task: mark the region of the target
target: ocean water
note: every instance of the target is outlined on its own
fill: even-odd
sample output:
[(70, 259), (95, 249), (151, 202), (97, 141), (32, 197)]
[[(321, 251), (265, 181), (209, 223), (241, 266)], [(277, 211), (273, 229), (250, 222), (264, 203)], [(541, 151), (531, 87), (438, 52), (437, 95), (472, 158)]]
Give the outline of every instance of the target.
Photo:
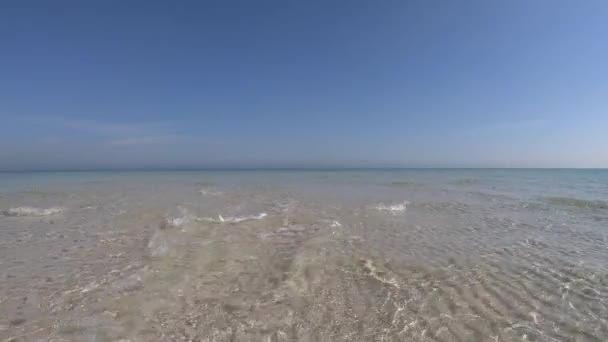
[(157, 172), (64, 172), (0, 173), (0, 340), (20, 341), (608, 341), (608, 170), (415, 169), (411, 170), (237, 170)]

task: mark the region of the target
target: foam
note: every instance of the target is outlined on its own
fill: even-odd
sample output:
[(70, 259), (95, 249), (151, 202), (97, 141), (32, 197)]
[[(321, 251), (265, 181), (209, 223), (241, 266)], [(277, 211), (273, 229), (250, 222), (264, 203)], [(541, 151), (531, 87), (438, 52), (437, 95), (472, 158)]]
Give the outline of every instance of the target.
[(165, 217), (164, 227), (173, 227), (175, 228), (180, 227), (193, 221), (197, 219), (196, 217), (188, 213), (187, 209), (184, 208), (180, 206), (179, 205), (178, 209), (181, 215), (182, 216), (170, 217)]
[(201, 195), (206, 196), (219, 196), (224, 194), (222, 192), (209, 190), (203, 188), (198, 191)]
[(26, 206), (18, 207), (10, 208), (4, 212), (4, 216), (12, 216), (31, 217), (46, 216), (58, 214), (63, 212), (65, 208), (58, 207), (42, 208), (38, 208)]
[(240, 216), (230, 217), (224, 217), (220, 215), (216, 218), (206, 217), (200, 218), (196, 218), (197, 221), (209, 222), (221, 224), (228, 223), (239, 223), (245, 221), (255, 220), (259, 220), (263, 219), (268, 215), (265, 213), (259, 213), (261, 214), (253, 215)]
[(394, 212), (402, 212), (406, 210), (409, 203), (408, 201), (405, 201), (401, 203), (392, 204), (390, 205), (380, 204), (376, 206), (375, 207), (376, 210)]
[(181, 216), (183, 217), (169, 218), (166, 221), (168, 225), (175, 227), (179, 227), (191, 221), (191, 217), (187, 216)]
[(254, 220), (259, 220), (263, 219), (268, 215), (265, 213), (259, 213), (261, 214), (253, 215), (240, 216), (232, 217), (228, 217), (224, 218), (220, 215), (218, 215), (218, 218), (222, 220), (220, 221), (223, 223), (237, 223), (245, 221)]

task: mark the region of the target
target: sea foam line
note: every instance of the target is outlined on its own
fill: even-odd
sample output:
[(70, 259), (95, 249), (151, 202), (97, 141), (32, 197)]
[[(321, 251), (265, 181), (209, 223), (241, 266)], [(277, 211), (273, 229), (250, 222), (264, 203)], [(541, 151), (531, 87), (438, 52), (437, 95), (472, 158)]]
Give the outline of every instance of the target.
[(376, 206), (375, 207), (376, 210), (384, 211), (397, 212), (401, 212), (406, 210), (409, 203), (408, 201), (403, 201), (405, 202), (388, 205), (384, 204), (380, 204)]
[(60, 207), (40, 208), (25, 206), (17, 207), (7, 209), (4, 213), (5, 216), (12, 216), (31, 217), (46, 216), (51, 215), (58, 214), (64, 211), (65, 209)]
[(264, 219), (267, 215), (267, 213), (261, 213), (256, 215), (236, 216), (229, 216), (225, 217), (220, 214), (216, 218), (212, 217), (199, 217), (191, 215), (185, 215), (178, 217), (170, 217), (165, 219), (165, 225), (172, 227), (180, 227), (191, 222), (207, 222), (219, 224), (233, 224), (253, 220), (259, 220)]
[(205, 222), (206, 221), (217, 223), (237, 223), (245, 221), (254, 220), (259, 220), (263, 219), (268, 215), (265, 213), (261, 213), (257, 215), (236, 216), (234, 217), (223, 217), (222, 215), (218, 215), (218, 219), (208, 218), (204, 218)]
[(203, 188), (198, 191), (201, 195), (206, 196), (218, 196), (223, 195), (223, 193), (218, 191), (214, 191), (206, 189)]

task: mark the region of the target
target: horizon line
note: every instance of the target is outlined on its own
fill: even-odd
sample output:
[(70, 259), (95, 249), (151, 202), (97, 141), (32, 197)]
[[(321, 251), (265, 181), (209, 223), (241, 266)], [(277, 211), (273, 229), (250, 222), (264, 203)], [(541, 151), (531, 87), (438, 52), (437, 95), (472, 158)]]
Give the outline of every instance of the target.
[(608, 167), (461, 167), (439, 166), (418, 166), (416, 167), (225, 167), (169, 168), (100, 168), (98, 169), (92, 168), (54, 169), (0, 169), (0, 173), (34, 173), (38, 172), (42, 173), (47, 172), (185, 172), (208, 171), (356, 171), (375, 170), (379, 171), (402, 170), (608, 170)]

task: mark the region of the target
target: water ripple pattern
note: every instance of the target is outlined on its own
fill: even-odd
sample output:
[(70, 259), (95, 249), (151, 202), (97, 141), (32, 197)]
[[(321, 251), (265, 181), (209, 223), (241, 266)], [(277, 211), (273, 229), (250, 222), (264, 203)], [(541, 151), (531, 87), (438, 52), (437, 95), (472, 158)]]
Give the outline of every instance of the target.
[(484, 341), (608, 341), (608, 170), (305, 170), (299, 171), (239, 171), (88, 173), (68, 173), (58, 184), (56, 174), (0, 174), (0, 340), (17, 341)]

